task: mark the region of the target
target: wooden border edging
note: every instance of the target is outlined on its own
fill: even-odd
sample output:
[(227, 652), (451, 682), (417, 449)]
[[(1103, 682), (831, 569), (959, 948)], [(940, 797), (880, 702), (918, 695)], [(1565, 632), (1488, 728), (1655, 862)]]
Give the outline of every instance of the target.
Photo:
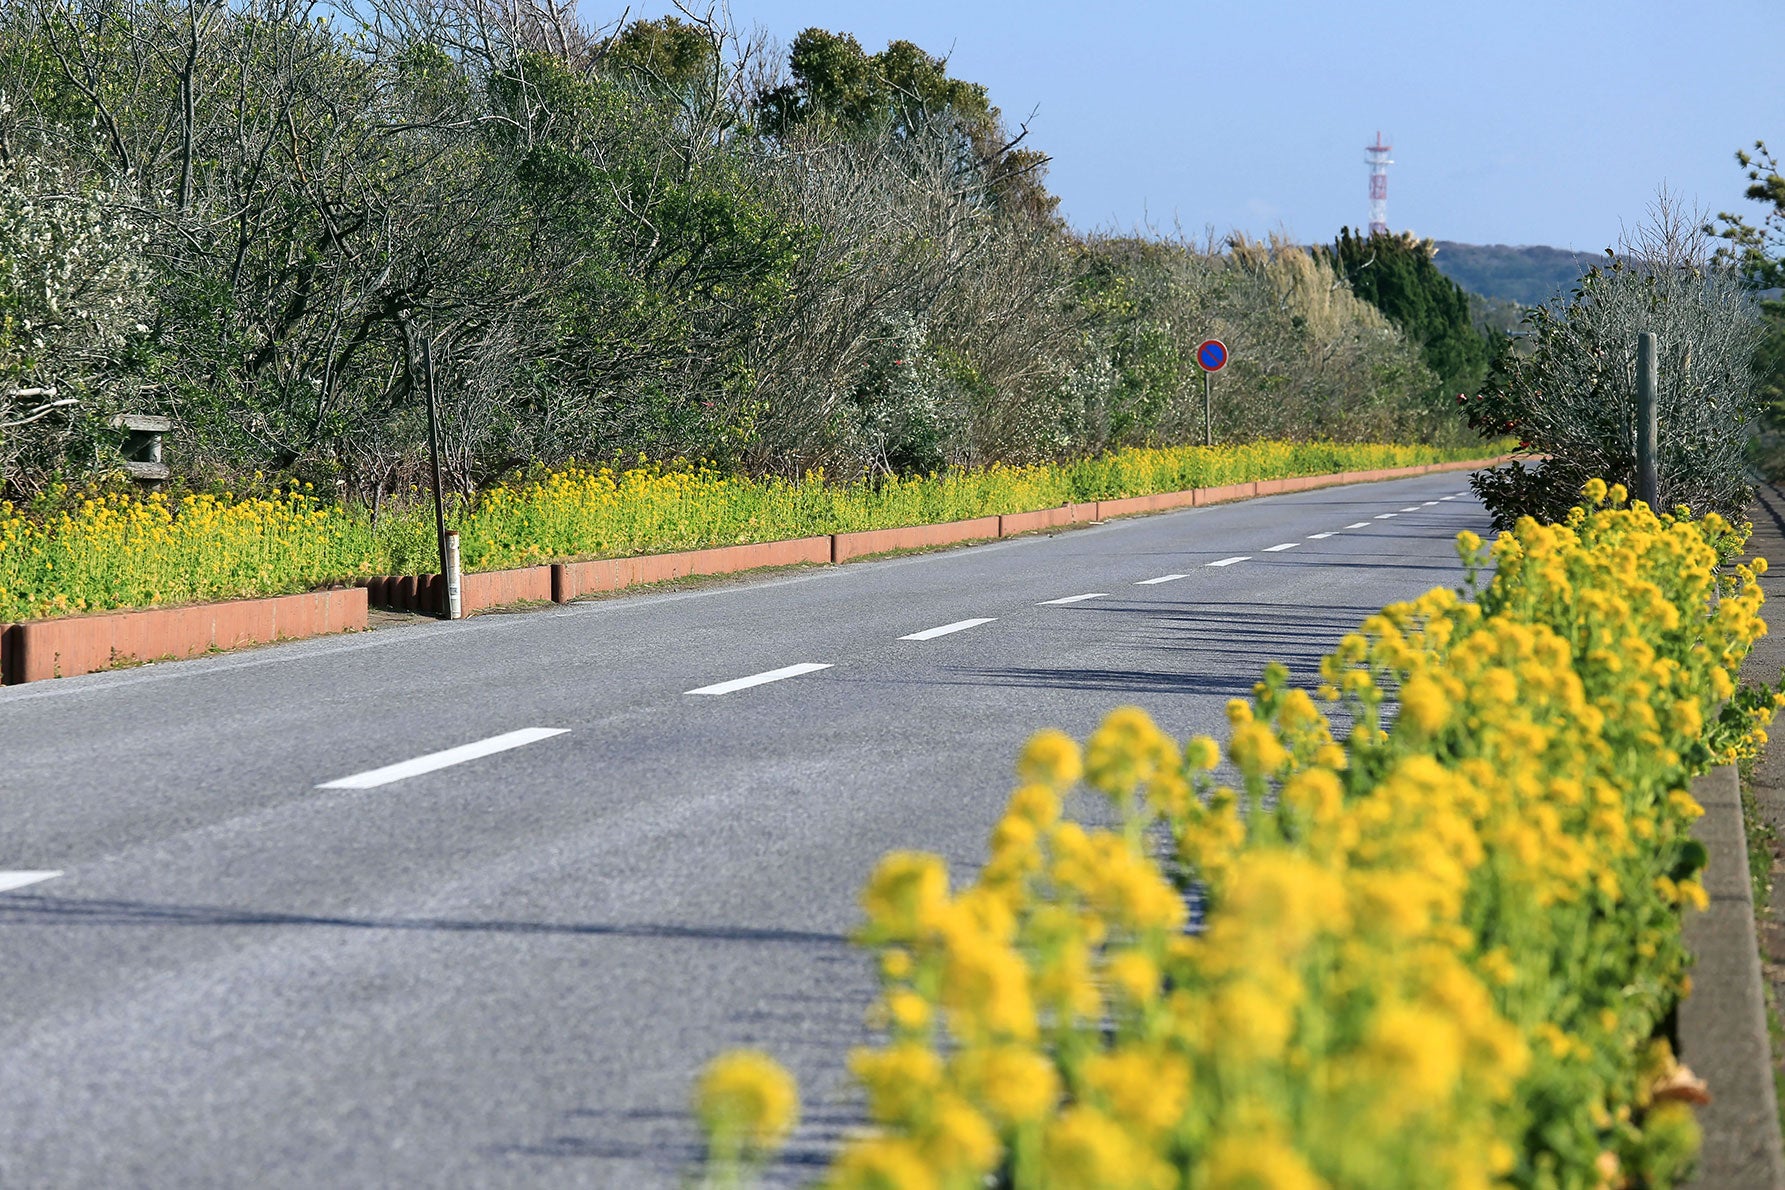
[[(925, 525), (847, 532), (796, 539), (620, 558), (562, 562), (463, 575), (460, 604), (465, 614), (500, 606), (533, 602), (566, 603), (584, 595), (684, 577), (718, 575), (786, 565), (837, 563), (888, 552), (977, 542), (1123, 517), (1313, 489), (1493, 466), (1513, 457), (1494, 458), (1236, 483)], [(255, 600), (238, 600), (176, 608), (150, 608), (0, 626), (0, 686), (90, 672), (129, 662), (188, 657), (209, 651), (366, 628), (368, 607), (438, 614), (445, 595), (439, 574), (376, 576), (360, 580), (358, 587)]]
[(1709, 858), (1702, 880), (1710, 900), (1707, 910), (1685, 914), (1685, 943), (1694, 957), (1693, 988), (1679, 1008), (1680, 1059), (1709, 1084), (1711, 1101), (1696, 1111), (1704, 1138), (1694, 1177), (1686, 1186), (1697, 1189), (1785, 1186), (1785, 1154), (1782, 1150), (1737, 769), (1723, 765), (1696, 779), (1691, 792), (1706, 812), (1695, 825), (1694, 836), (1705, 845)]
[(210, 652), (366, 628), (367, 602), (364, 588), (344, 588), (267, 598), (119, 612), (27, 622), (6, 628), (4, 668), (6, 685), (90, 673), (132, 663), (187, 658)]

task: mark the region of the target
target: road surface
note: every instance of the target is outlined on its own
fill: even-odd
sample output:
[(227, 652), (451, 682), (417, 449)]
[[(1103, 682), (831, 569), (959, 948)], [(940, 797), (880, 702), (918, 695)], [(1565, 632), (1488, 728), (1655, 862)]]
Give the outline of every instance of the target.
[(861, 880), (887, 849), (927, 848), (970, 872), (1009, 790), (1012, 761), (1031, 730), (1055, 725), (1082, 736), (1114, 705), (1138, 703), (1176, 734), (1220, 731), (1223, 705), (1277, 658), (1307, 683), (1322, 652), (1381, 604), (1459, 581), (1453, 535), (1488, 525), (1456, 473), (1266, 498), (961, 549), (452, 623), (423, 622), (364, 634), (0, 690), (0, 1186), (15, 1187), (669, 1187), (699, 1152), (685, 1108), (693, 1074), (716, 1050), (745, 1044), (772, 1050), (800, 1075), (808, 1112), (782, 1175), (807, 1178), (854, 1113), (843, 1066), (872, 990), (866, 959), (847, 944)]

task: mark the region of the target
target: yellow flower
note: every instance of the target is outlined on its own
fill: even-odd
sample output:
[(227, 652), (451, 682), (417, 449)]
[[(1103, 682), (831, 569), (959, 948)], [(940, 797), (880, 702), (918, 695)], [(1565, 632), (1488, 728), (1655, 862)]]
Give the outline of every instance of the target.
[(1426, 674), (1417, 674), (1406, 680), (1401, 689), (1401, 713), (1399, 722), (1426, 736), (1435, 734), (1445, 726), (1451, 715), (1450, 702), (1439, 682)]
[(1060, 1097), (1060, 1081), (1054, 1065), (1040, 1053), (1021, 1046), (1002, 1044), (964, 1048), (956, 1055), (951, 1066), (952, 1076), (957, 1086), (995, 1120), (1004, 1125), (1015, 1125), (1040, 1120), (1052, 1110)]
[(880, 1123), (891, 1124), (913, 1120), (926, 1113), (933, 1097), (943, 1083), (943, 1060), (930, 1049), (918, 1043), (906, 1041), (878, 1050), (862, 1048), (851, 1052), (850, 1070), (867, 1091), (870, 1115)]
[(1252, 720), (1248, 720), (1235, 725), (1229, 743), (1229, 754), (1242, 771), (1248, 774), (1274, 774), (1288, 761), (1288, 753), (1268, 725)]
[(694, 1111), (707, 1135), (710, 1149), (717, 1154), (766, 1153), (778, 1148), (797, 1123), (799, 1112), (797, 1088), (793, 1079), (774, 1059), (757, 1051), (739, 1050), (720, 1055), (707, 1065), (696, 1085)]
[(1203, 1184), (1210, 1190), (1326, 1190), (1326, 1183), (1315, 1174), (1303, 1157), (1274, 1136), (1223, 1135), (1216, 1138), (1207, 1158)]
[(1085, 1061), (1083, 1072), (1084, 1086), (1108, 1112), (1110, 1116), (1141, 1137), (1157, 1142), (1179, 1124), (1191, 1099), (1191, 1068), (1185, 1057), (1159, 1049), (1132, 1047), (1094, 1054)]
[(1154, 1003), (1161, 991), (1161, 979), (1158, 965), (1146, 954), (1136, 950), (1126, 950), (1111, 956), (1105, 967), (1105, 975), (1112, 987), (1117, 990), (1132, 1004), (1144, 1006)]
[(1448, 1015), (1413, 1006), (1393, 1004), (1379, 1010), (1370, 1029), (1364, 1053), (1367, 1066), (1376, 1072), (1381, 1106), (1398, 1115), (1441, 1109), (1453, 1093), (1463, 1068), (1463, 1040), (1455, 1021)]
[(921, 937), (939, 926), (948, 904), (946, 868), (938, 857), (922, 853), (896, 852), (882, 858), (862, 893), (862, 906), (868, 918), (870, 932), (889, 940), (909, 940)]
[(921, 1152), (911, 1140), (892, 1136), (876, 1136), (850, 1142), (836, 1159), (823, 1183), (827, 1190), (940, 1190), (940, 1182)]
[(1216, 741), (1207, 736), (1196, 736), (1187, 742), (1184, 751), (1184, 763), (1188, 768), (1198, 771), (1212, 771), (1220, 762), (1220, 749)]
[(1147, 1151), (1112, 1120), (1098, 1111), (1081, 1106), (1069, 1109), (1051, 1123), (1046, 1133), (1045, 1156), (1050, 1190), (1168, 1190), (1176, 1180), (1162, 1159)]
[(1084, 770), (1078, 743), (1065, 733), (1051, 729), (1038, 732), (1028, 741), (1018, 761), (1017, 772), (1020, 781), (1059, 790), (1065, 790), (1078, 781)]
[(1002, 1147), (993, 1128), (983, 1115), (957, 1096), (946, 1095), (933, 1107), (919, 1143), (927, 1161), (934, 1168), (945, 1170), (958, 1177), (963, 1174), (976, 1180), (982, 1179), (994, 1169), (1002, 1153)]
[(1297, 954), (1322, 932), (1341, 928), (1350, 920), (1344, 884), (1332, 870), (1297, 852), (1273, 848), (1244, 853), (1235, 864), (1225, 899), (1214, 910), (1224, 919), (1233, 922), (1233, 929), (1252, 933), (1264, 944), (1287, 956)]
[(1006, 1037), (1022, 1040), (1035, 1036), (1037, 1024), (1027, 968), (1018, 952), (971, 929), (952, 929), (947, 940), (947, 960), (944, 968), (941, 1001), (950, 1011), (950, 1022), (956, 1033), (974, 1037)]

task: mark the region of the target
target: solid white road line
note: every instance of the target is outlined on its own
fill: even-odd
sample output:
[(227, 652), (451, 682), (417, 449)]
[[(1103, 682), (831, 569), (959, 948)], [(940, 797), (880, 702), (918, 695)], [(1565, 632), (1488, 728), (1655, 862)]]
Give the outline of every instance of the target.
[(748, 688), (794, 677), (832, 667), (830, 663), (799, 663), (750, 676), (718, 683), (688, 691), (685, 693), (703, 695), (721, 695)]
[(1181, 574), (1167, 574), (1167, 575), (1139, 581), (1134, 585), (1155, 585), (1175, 581), (1187, 577), (1187, 575)]
[(1367, 522), (1358, 522), (1346, 526), (1347, 529), (1360, 529), (1370, 527), (1370, 522), (1366, 521)]
[(1237, 556), (1207, 563), (1207, 565), (1213, 567), (1224, 567), (1248, 560), (1250, 560), (1250, 556)]
[(63, 874), (60, 870), (20, 870), (16, 871), (0, 871), (0, 892), (8, 892), (29, 885), (58, 877)]
[(968, 619), (910, 634), (898, 639), (909, 641), (926, 641), (995, 621), (995, 617)]
[(1379, 514), (1373, 519), (1390, 519), (1395, 517), (1399, 514), (1390, 512), (1392, 513)]
[(1301, 543), (1298, 542), (1289, 542), (1267, 547), (1263, 552), (1280, 552), (1295, 548)]
[(466, 762), (566, 733), (568, 729), (546, 728), (525, 728), (353, 775), (318, 785), (318, 789), (362, 789), (373, 788)]
[(1042, 602), (1037, 606), (1065, 605), (1107, 596), (1108, 593), (1086, 593)]
[(1334, 536), (1334, 532), (1323, 532), (1308, 535), (1310, 540), (1324, 540)]

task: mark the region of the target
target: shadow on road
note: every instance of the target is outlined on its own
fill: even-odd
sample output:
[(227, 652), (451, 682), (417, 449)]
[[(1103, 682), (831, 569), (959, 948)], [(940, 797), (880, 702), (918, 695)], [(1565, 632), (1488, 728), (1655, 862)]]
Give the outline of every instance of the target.
[(849, 940), (842, 934), (748, 927), (694, 926), (655, 923), (591, 923), (461, 919), (432, 917), (387, 917), (307, 914), (214, 906), (166, 904), (126, 900), (60, 898), (20, 893), (0, 895), (0, 925), (268, 926), (342, 928), (346, 929), (638, 938), (722, 942), (771, 943), (847, 948)]

